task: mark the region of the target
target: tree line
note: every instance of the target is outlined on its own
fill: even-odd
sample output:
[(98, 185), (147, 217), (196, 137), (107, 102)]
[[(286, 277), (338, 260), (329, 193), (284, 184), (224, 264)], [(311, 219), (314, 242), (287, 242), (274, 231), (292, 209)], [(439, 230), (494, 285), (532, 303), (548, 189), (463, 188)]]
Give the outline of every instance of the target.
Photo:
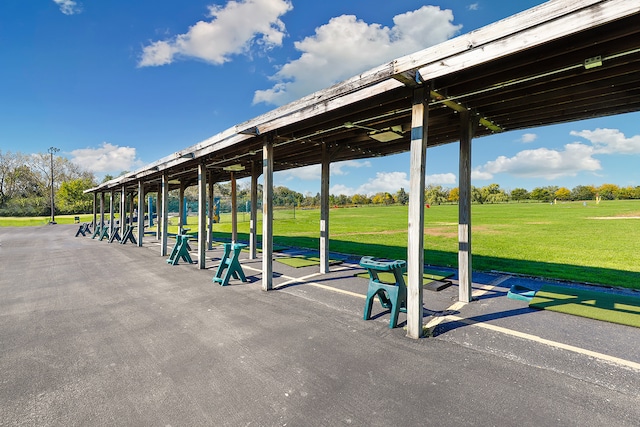
[(0, 151), (0, 216), (48, 216), (51, 212), (51, 164), (53, 160), (53, 177), (56, 213), (66, 214), (90, 212), (92, 208), (92, 195), (83, 193), (83, 191), (96, 185), (95, 177), (92, 173), (85, 171), (64, 157), (58, 156), (52, 156), (48, 153), (26, 154), (19, 153), (5, 152)]
[[(606, 200), (640, 199), (640, 186), (634, 186), (621, 187), (614, 184), (604, 184), (599, 186), (587, 185), (579, 185), (571, 189), (564, 187), (553, 186), (537, 187), (530, 191), (523, 188), (516, 188), (510, 191), (502, 188), (496, 182), (482, 187), (471, 186), (472, 203), (487, 204), (518, 202), (588, 201), (597, 199)], [(349, 196), (342, 194), (329, 196), (329, 202), (331, 206), (365, 205), (404, 205), (409, 203), (409, 194), (401, 187), (396, 193), (380, 192), (370, 196), (365, 194), (356, 194)], [(274, 187), (273, 196), (275, 206), (316, 207), (320, 205), (320, 192), (313, 195), (305, 195), (283, 186)], [(425, 189), (425, 204), (436, 205), (450, 203), (456, 204), (459, 200), (459, 188), (447, 188), (440, 185), (428, 185)], [(221, 185), (216, 189), (216, 193), (225, 197), (230, 193), (229, 186)], [(237, 195), (242, 200), (249, 199), (249, 188), (239, 188)], [(197, 200), (194, 192), (193, 201)], [(261, 194), (261, 186), (258, 193)]]
[[(0, 216), (48, 216), (51, 212), (51, 157), (49, 153), (27, 154), (0, 151)], [(602, 200), (627, 199), (640, 199), (640, 186), (621, 187), (614, 184), (603, 184), (599, 186), (579, 185), (571, 189), (555, 186), (537, 187), (530, 191), (523, 188), (505, 190), (495, 183), (480, 187), (471, 186), (472, 202), (480, 204), (519, 202), (586, 201), (598, 198)], [(64, 157), (53, 156), (53, 175), (56, 214), (91, 213), (93, 208), (93, 198), (91, 194), (83, 194), (84, 190), (95, 187), (98, 183), (93, 173), (85, 171)], [(349, 196), (342, 194), (329, 196), (330, 206), (408, 204), (409, 196), (403, 187), (394, 193), (380, 192), (373, 195), (357, 194)], [(313, 195), (300, 193), (283, 186), (275, 186), (273, 193), (274, 206), (318, 207), (320, 203), (320, 192)], [(428, 185), (425, 190), (425, 203), (432, 205), (459, 202), (459, 188), (445, 188), (440, 185)], [(213, 190), (217, 197), (229, 198), (231, 191), (231, 183), (216, 183)], [(238, 186), (237, 194), (238, 200), (250, 200), (250, 189), (246, 186)], [(193, 187), (186, 190), (185, 195), (190, 203), (197, 203), (197, 190)], [(177, 194), (170, 192), (170, 208), (178, 205)], [(113, 179), (112, 175), (106, 175), (102, 182)], [(259, 185), (258, 192), (261, 200), (263, 188)], [(241, 210), (245, 208), (244, 204), (238, 204)]]

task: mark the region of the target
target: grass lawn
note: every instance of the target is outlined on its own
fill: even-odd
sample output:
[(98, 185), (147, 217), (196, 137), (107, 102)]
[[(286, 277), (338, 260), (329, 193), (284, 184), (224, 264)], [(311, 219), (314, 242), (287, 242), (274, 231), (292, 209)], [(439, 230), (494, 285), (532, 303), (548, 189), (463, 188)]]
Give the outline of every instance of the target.
[[(540, 203), (472, 205), (472, 230), (473, 270), (494, 270), (567, 280), (596, 283), (640, 289), (640, 201), (604, 201), (599, 204), (577, 202), (559, 203), (555, 205)], [(368, 206), (366, 207), (332, 209), (330, 215), (330, 250), (343, 253), (406, 260), (408, 206)], [(457, 205), (444, 205), (425, 208), (425, 263), (436, 266), (457, 266)], [(274, 224), (274, 244), (318, 249), (320, 211), (297, 209), (294, 213), (277, 212)], [(38, 219), (0, 218), (0, 226), (46, 224), (49, 218)], [(214, 224), (215, 238), (230, 238), (231, 222), (228, 214), (223, 214), (220, 224)], [(248, 215), (239, 213), (239, 240), (248, 241), (249, 226)], [(188, 225), (193, 233), (197, 228), (197, 217), (188, 217)], [(73, 223), (72, 215), (55, 217), (59, 223)], [(82, 215), (81, 222), (91, 221), (90, 216)], [(260, 235), (262, 228), (259, 214), (257, 228)]]
[[(45, 225), (50, 222), (50, 216), (42, 217), (0, 217), (0, 227), (17, 226), (32, 226)], [(71, 224), (75, 222), (75, 217), (78, 216), (80, 219), (80, 223), (87, 222), (92, 222), (93, 219), (92, 214), (78, 214), (80, 215), (56, 215), (55, 218), (56, 223), (61, 224)]]
[[(487, 271), (494, 270), (567, 280), (596, 283), (640, 289), (640, 201), (604, 201), (597, 205), (593, 202), (570, 202), (553, 205), (542, 203), (518, 203), (472, 206), (472, 227), (473, 269)], [(408, 206), (366, 206), (368, 207), (331, 209), (330, 218), (330, 250), (343, 253), (402, 259), (406, 259)], [(441, 205), (425, 209), (425, 264), (457, 267), (457, 229), (458, 205)], [(318, 249), (319, 211), (297, 209), (294, 218), (274, 220), (274, 243)], [(214, 225), (214, 231), (228, 238), (231, 230), (230, 219), (223, 216), (221, 224)], [(240, 221), (238, 228), (240, 239), (248, 239), (249, 223)], [(257, 229), (261, 232), (260, 220)]]

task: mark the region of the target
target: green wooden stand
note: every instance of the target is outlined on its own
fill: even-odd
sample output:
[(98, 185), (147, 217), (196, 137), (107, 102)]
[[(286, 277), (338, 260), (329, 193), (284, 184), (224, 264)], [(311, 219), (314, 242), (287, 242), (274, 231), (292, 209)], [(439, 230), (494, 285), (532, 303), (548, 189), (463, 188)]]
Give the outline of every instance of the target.
[(224, 253), (215, 275), (212, 280), (214, 283), (218, 283), (222, 286), (228, 285), (231, 276), (244, 282), (248, 281), (247, 280), (238, 259), (241, 250), (248, 245), (237, 243), (224, 243)]
[(170, 256), (167, 260), (167, 263), (174, 265), (178, 264), (179, 259), (183, 259), (186, 263), (193, 263), (189, 253), (190, 247), (188, 243), (189, 235), (176, 235), (176, 244), (172, 250)]
[(101, 233), (100, 231), (99, 240), (101, 241), (105, 238), (109, 239), (109, 226), (107, 225), (105, 225), (102, 229)]
[(78, 230), (75, 235), (75, 237), (78, 237), (79, 235), (86, 236), (85, 231), (85, 225), (87, 224), (83, 224), (81, 225), (80, 225)]
[[(377, 294), (381, 304), (385, 308), (390, 309), (391, 315), (389, 328), (395, 328), (397, 325), (398, 315), (401, 311), (406, 313), (407, 292), (403, 274), (406, 270), (406, 261), (402, 260), (390, 261), (376, 261), (371, 257), (366, 256), (360, 260), (360, 265), (368, 271), (370, 278), (364, 312), (364, 320), (369, 320), (371, 316), (371, 311), (374, 299)], [(393, 272), (395, 279), (395, 284), (383, 283), (378, 276), (378, 272)]]
[(94, 239), (97, 237), (99, 237), (102, 231), (102, 226), (103, 225), (99, 224), (95, 226), (94, 232), (92, 236), (92, 239)]
[(114, 230), (108, 241), (109, 243), (113, 243), (114, 240), (116, 240), (119, 242), (121, 242), (121, 238), (119, 234), (118, 228), (114, 228)]
[(120, 242), (121, 244), (125, 244), (128, 242), (126, 241), (130, 241), (134, 244), (138, 244), (133, 233), (134, 226), (132, 225), (127, 225), (127, 227), (124, 234), (123, 234), (122, 239)]

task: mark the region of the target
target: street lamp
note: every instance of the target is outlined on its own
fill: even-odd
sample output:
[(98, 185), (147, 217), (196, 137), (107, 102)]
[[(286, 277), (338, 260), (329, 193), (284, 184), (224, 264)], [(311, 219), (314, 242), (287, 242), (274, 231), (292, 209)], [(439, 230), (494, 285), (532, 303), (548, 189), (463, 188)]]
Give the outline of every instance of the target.
[(51, 147), (47, 150), (50, 154), (50, 164), (51, 186), (51, 219), (50, 224), (56, 224), (55, 219), (55, 214), (54, 191), (54, 179), (53, 158), (53, 154), (59, 152), (60, 150), (54, 147)]

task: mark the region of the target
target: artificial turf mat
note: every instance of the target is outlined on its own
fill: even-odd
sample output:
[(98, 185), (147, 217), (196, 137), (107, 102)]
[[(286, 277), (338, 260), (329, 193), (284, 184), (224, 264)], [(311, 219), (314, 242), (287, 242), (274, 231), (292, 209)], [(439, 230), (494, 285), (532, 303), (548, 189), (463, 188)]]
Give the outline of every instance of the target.
[[(284, 251), (289, 248), (285, 246), (273, 245), (272, 250), (274, 252), (280, 252)], [(263, 252), (261, 247), (257, 247), (256, 250), (259, 253)], [(241, 250), (244, 251), (248, 252), (249, 250), (249, 248), (247, 247)]]
[[(311, 256), (305, 256), (299, 255), (301, 256), (279, 257), (275, 258), (275, 260), (286, 265), (297, 268), (306, 267), (320, 264), (320, 258)], [(342, 260), (329, 260), (329, 265), (334, 265), (342, 263)]]
[[(452, 276), (453, 276), (453, 273), (443, 275), (441, 272), (426, 270), (423, 273), (423, 285), (429, 284), (434, 281), (440, 281)], [(379, 272), (378, 277), (382, 283), (395, 284), (395, 275), (391, 272)], [(368, 271), (363, 273), (359, 273), (354, 276), (369, 279), (369, 275)], [(408, 279), (408, 274), (404, 274), (405, 284)]]
[(640, 327), (640, 297), (630, 296), (548, 285), (544, 285), (535, 295), (529, 305), (530, 307), (554, 311), (600, 320), (636, 327)]

